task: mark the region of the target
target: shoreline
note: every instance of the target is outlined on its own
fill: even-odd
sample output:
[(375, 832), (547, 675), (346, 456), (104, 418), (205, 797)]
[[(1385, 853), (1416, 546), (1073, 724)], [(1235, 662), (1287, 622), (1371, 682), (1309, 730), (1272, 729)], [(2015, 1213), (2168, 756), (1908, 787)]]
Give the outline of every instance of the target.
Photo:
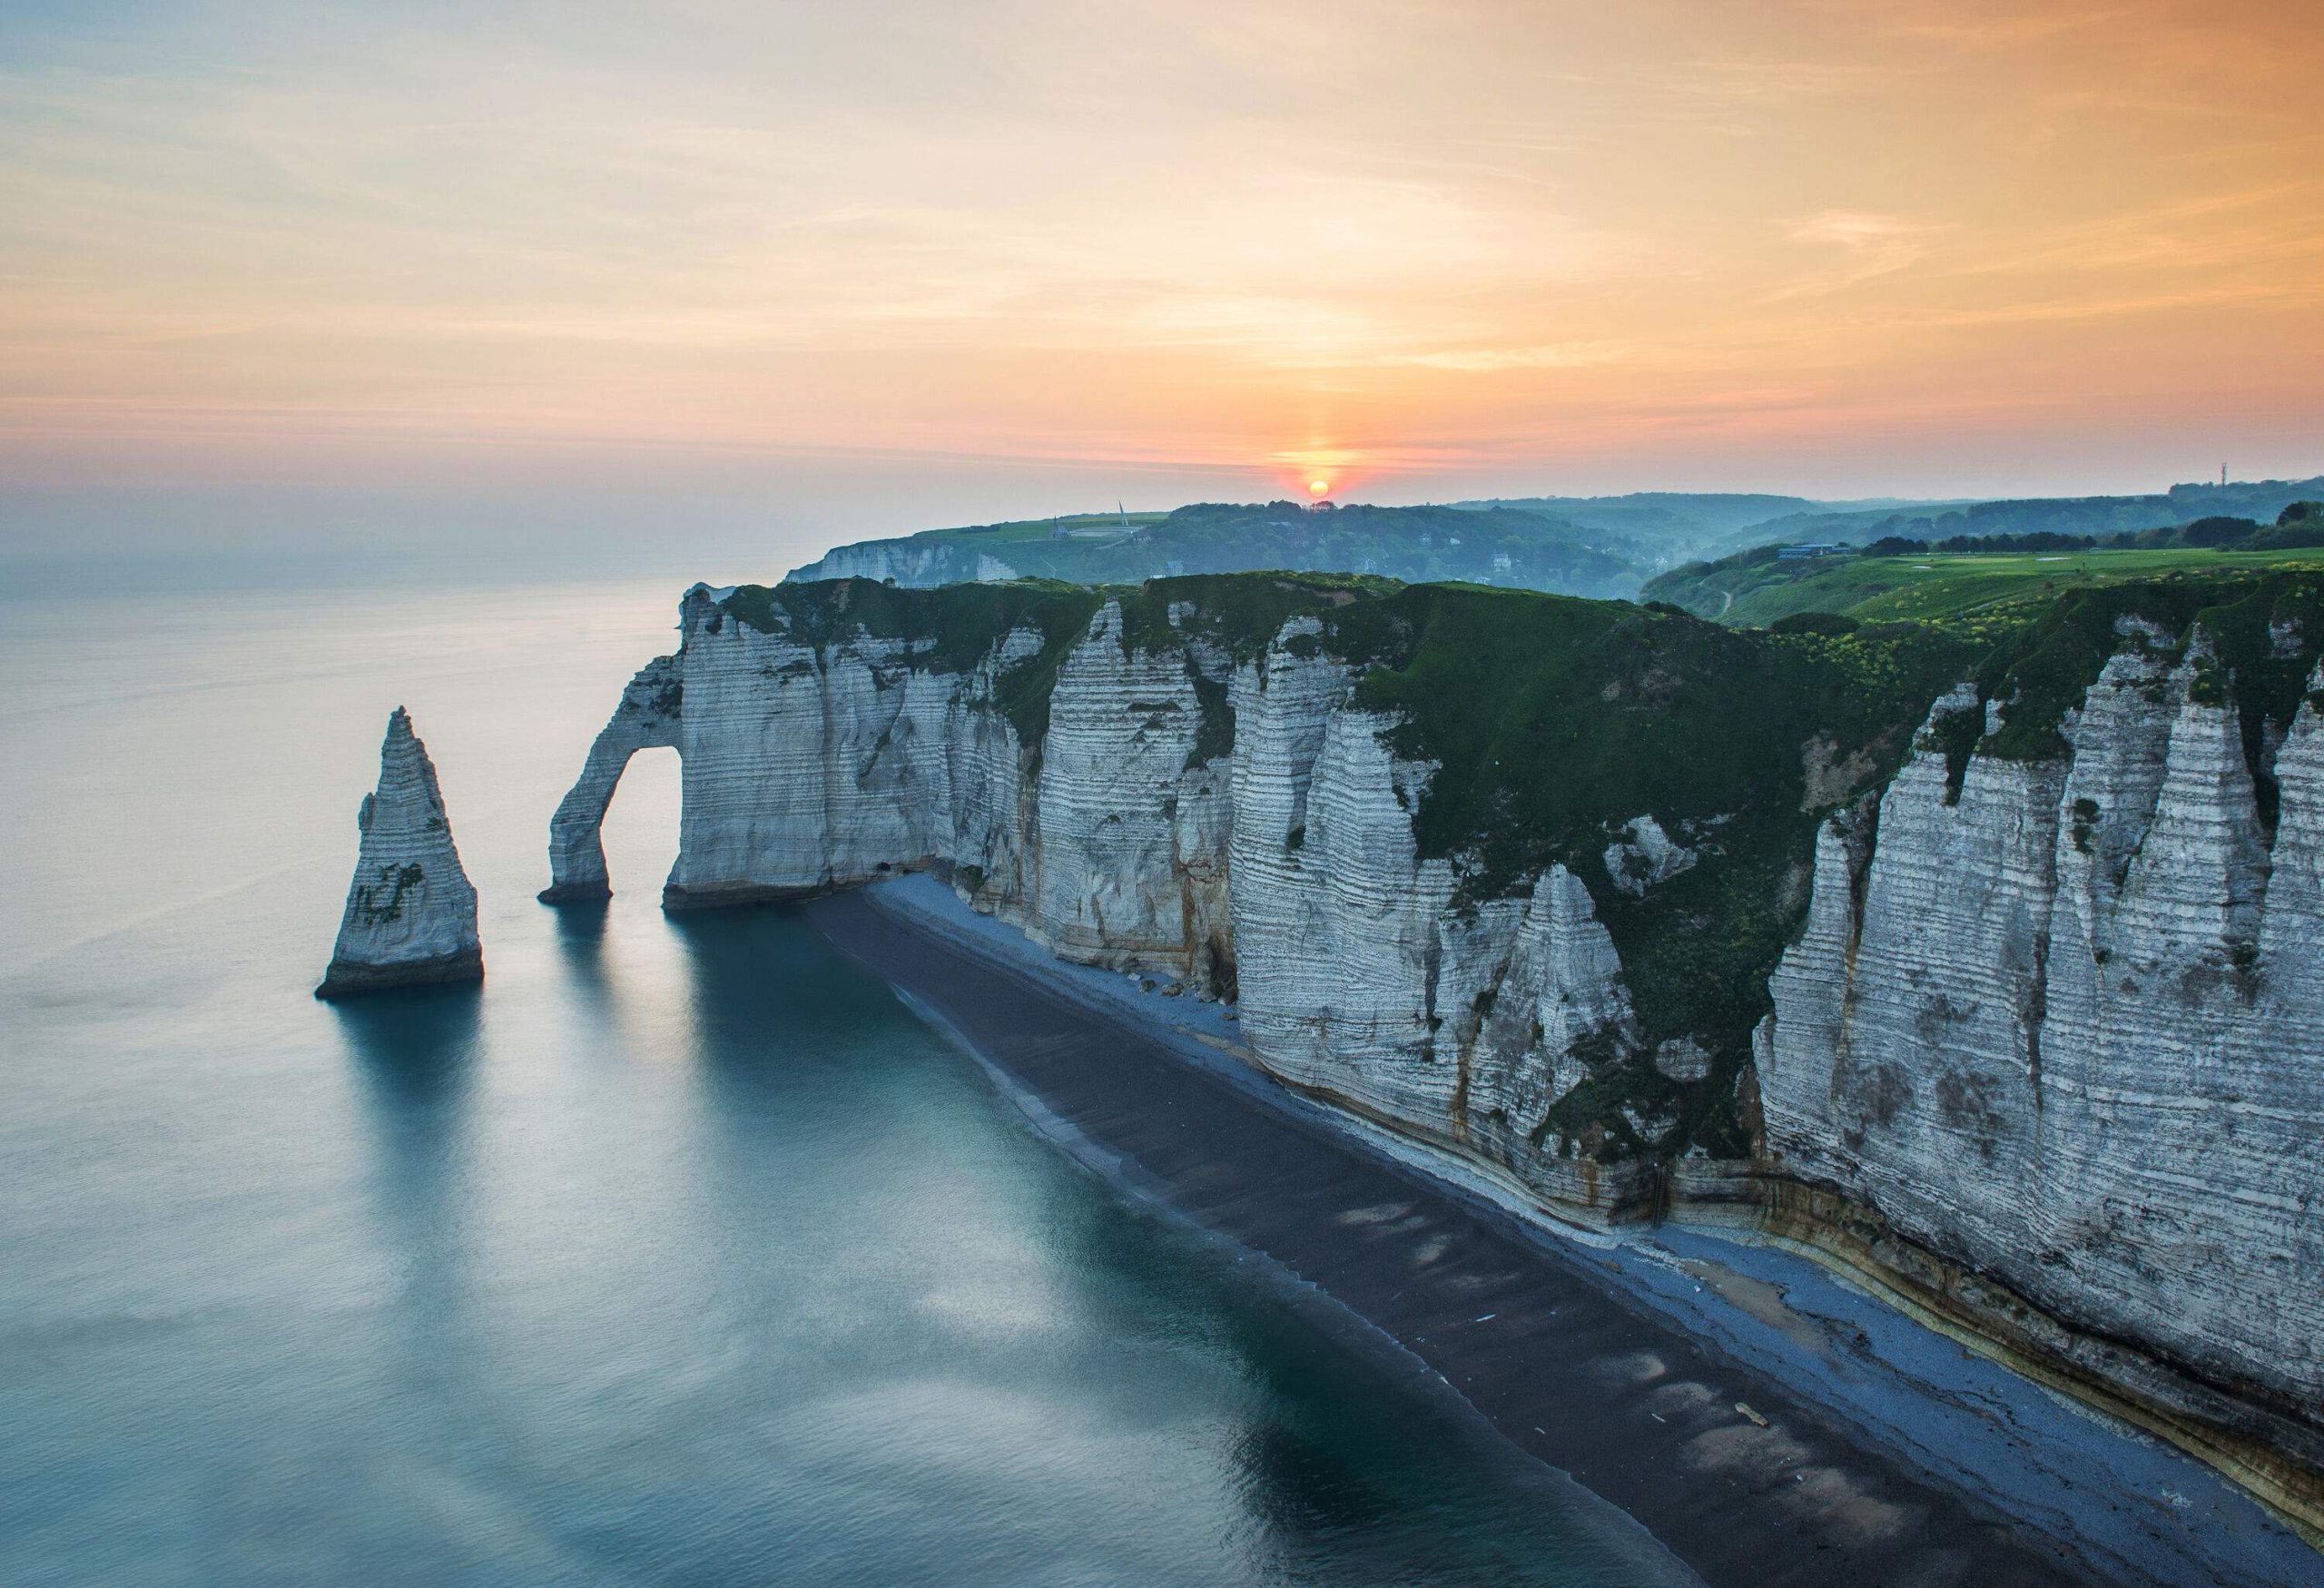
[[(1146, 1171), (1137, 1160), (1111, 1149), (1075, 1126), (923, 998), (890, 984), (904, 1007), (976, 1065), (1001, 1097), (1045, 1142), (1139, 1212), (1221, 1252), (1320, 1332), (1364, 1357), (1391, 1380), (1403, 1379), (1467, 1428), (1469, 1435), (1530, 1470), (1525, 1476), (1562, 1492), (1571, 1508), (1568, 1518), (1579, 1532), (1597, 1535), (1626, 1552), (1649, 1553), (1663, 1568), (1636, 1579), (1640, 1585), (1665, 1583), (1700, 1588), (1704, 1580), (1635, 1519), (1560, 1471), (1517, 1448), (1460, 1390), (1393, 1336), (1262, 1251), (1245, 1245), (1233, 1235), (1195, 1221), (1177, 1204), (1168, 1185)], [(876, 973), (870, 964), (843, 948), (840, 952)]]
[[(1011, 926), (976, 913), (931, 876), (913, 876), (804, 906), (824, 933), (1108, 1159), (1104, 1172), (1144, 1176), (1137, 1195), (1264, 1256), (1409, 1352), (1515, 1445), (1620, 1508), (1710, 1583), (1825, 1582), (1845, 1572), (1879, 1581), (2324, 1582), (2324, 1558), (2218, 1475), (2162, 1443), (1974, 1355), (1823, 1266), (1751, 1233), (1673, 1226), (1630, 1234), (1549, 1220), (1507, 1186), (1282, 1085), (1252, 1066), (1223, 1008), (1139, 989), (1138, 978), (1059, 961)], [(1515, 1301), (1452, 1317), (1487, 1292)], [(1183, 1139), (1190, 1119), (1209, 1133), (1198, 1147)]]

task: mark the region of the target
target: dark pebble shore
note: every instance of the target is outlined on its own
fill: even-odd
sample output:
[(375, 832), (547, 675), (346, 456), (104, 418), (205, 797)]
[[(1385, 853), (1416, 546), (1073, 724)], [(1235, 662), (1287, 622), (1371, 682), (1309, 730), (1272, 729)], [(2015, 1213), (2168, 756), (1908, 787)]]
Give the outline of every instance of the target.
[(947, 1023), (983, 1058), (1175, 1213), (1256, 1251), (1389, 1337), (1440, 1376), (1509, 1440), (1628, 1514), (1709, 1583), (1915, 1585), (2092, 1583), (2113, 1581), (2045, 1537), (1937, 1483), (1787, 1393), (1785, 1386), (1670, 1325), (1505, 1219), (1293, 1109), (1276, 1108), (1123, 1021), (1082, 1005), (1019, 968), (974, 952), (850, 893), (808, 905), (812, 919), (837, 946)]

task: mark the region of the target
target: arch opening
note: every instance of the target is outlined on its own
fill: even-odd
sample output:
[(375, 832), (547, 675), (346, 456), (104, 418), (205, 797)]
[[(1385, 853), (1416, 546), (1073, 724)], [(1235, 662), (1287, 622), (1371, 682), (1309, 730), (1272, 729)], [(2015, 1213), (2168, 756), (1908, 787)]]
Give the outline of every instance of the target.
[(610, 721), (594, 741), (580, 775), (552, 817), (550, 837), (551, 883), (538, 897), (547, 903), (605, 901), (611, 893), (602, 832), (606, 813), (633, 756), (640, 750), (664, 747), (681, 751), (682, 696), (676, 656), (663, 656), (647, 665), (629, 683)]

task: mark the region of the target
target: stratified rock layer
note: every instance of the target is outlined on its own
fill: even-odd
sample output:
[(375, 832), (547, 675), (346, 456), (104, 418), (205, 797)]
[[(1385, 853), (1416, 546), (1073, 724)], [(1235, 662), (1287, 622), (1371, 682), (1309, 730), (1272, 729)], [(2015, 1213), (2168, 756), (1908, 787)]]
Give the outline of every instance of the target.
[[(2002, 719), (1967, 686), (1943, 699), (1883, 794), (1857, 796), (1878, 745), (1802, 734), (1799, 783), (1784, 794), (1799, 844), (1760, 873), (1800, 926), (1741, 1035), (1649, 1019), (1654, 985), (1625, 973), (1641, 910), (1733, 864), (1726, 814), (1610, 806), (1590, 846), (1482, 892), (1474, 855), (1423, 853), (1417, 819), (1440, 766), (1399, 755), (1401, 715), (1362, 704), (1362, 664), (1333, 652), (1324, 618), (1295, 615), (1251, 645), (1226, 645), (1189, 600), (1132, 619), (1120, 598), (1089, 597), (1064, 636), (1015, 618), (964, 649), (945, 634), (845, 621), (849, 587), (809, 587), (819, 614), (697, 587), (682, 604), (682, 648), (639, 673), (555, 824), (553, 896), (605, 890), (595, 825), (631, 748), (675, 742), (684, 760), (681, 853), (664, 895), (674, 907), (808, 895), (923, 867), (1060, 954), (1235, 1000), (1251, 1059), (1276, 1077), (1493, 1173), (1559, 1218), (1596, 1221), (1671, 1211), (1766, 1218), (2075, 1387), (2102, 1392), (2297, 1512), (2324, 1518), (2324, 727), (2310, 704), (2271, 743), (2281, 817), (2265, 833), (2232, 700), (2196, 682), (2207, 659), (2200, 635), (2175, 653), (2135, 632), (2068, 718), (2069, 755), (1961, 754)], [(1652, 715), (1689, 683), (1653, 629), (1638, 632), (1639, 670), (1586, 707)], [(1765, 1123), (1765, 1156), (1718, 1159), (1686, 1147), (1686, 1121), (1723, 1109)], [(1648, 1150), (1607, 1150), (1615, 1131)]]
[[(2324, 736), (2313, 704), (2302, 705), (2275, 759), (2282, 816), (2270, 849), (2232, 703), (2194, 694), (2200, 635), (2175, 666), (2136, 646), (2112, 659), (2084, 698), (2063, 762), (1970, 758), (1954, 798), (1935, 729), (1882, 796), (1873, 843), (1835, 823), (1820, 843), (1809, 928), (1773, 977), (1774, 1012), (1759, 1034), (1758, 1070), (1769, 1147), (1784, 1172), (1876, 1210), (1902, 1237), (1964, 1273), (1999, 1282), (2039, 1312), (1968, 1305), (2030, 1353), (2064, 1355), (2199, 1425), (2249, 1423), (2247, 1406), (2281, 1413), (2294, 1455), (2324, 1464), (2316, 1419), (2324, 1401)], [(2169, 1362), (2190, 1382), (2171, 1380), (2148, 1357)]]
[(434, 766), (402, 707), (389, 718), (377, 790), (362, 800), (358, 818), (361, 844), (332, 959), (317, 995), (327, 998), (393, 988), (480, 980), (483, 968), (477, 922), (477, 896), (457, 853)]

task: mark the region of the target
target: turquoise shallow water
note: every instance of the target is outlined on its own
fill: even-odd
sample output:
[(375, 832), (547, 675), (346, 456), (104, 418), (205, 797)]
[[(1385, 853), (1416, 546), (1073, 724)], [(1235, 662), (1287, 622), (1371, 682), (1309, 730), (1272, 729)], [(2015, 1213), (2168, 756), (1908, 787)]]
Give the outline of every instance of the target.
[[(675, 759), (640, 758), (608, 824), (616, 901), (583, 915), (540, 908), (546, 818), (629, 670), (668, 642), (675, 589), (651, 587), (0, 602), (0, 1583), (1620, 1583), (1669, 1580), (1660, 1552), (1265, 1287), (1226, 1254), (1128, 1208), (1030, 1132), (976, 1069), (783, 910), (665, 920), (654, 896), (675, 845)], [(437, 756), (460, 846), (483, 894), (487, 987), (326, 1007), (308, 995), (328, 953), (385, 713), (404, 702)]]

